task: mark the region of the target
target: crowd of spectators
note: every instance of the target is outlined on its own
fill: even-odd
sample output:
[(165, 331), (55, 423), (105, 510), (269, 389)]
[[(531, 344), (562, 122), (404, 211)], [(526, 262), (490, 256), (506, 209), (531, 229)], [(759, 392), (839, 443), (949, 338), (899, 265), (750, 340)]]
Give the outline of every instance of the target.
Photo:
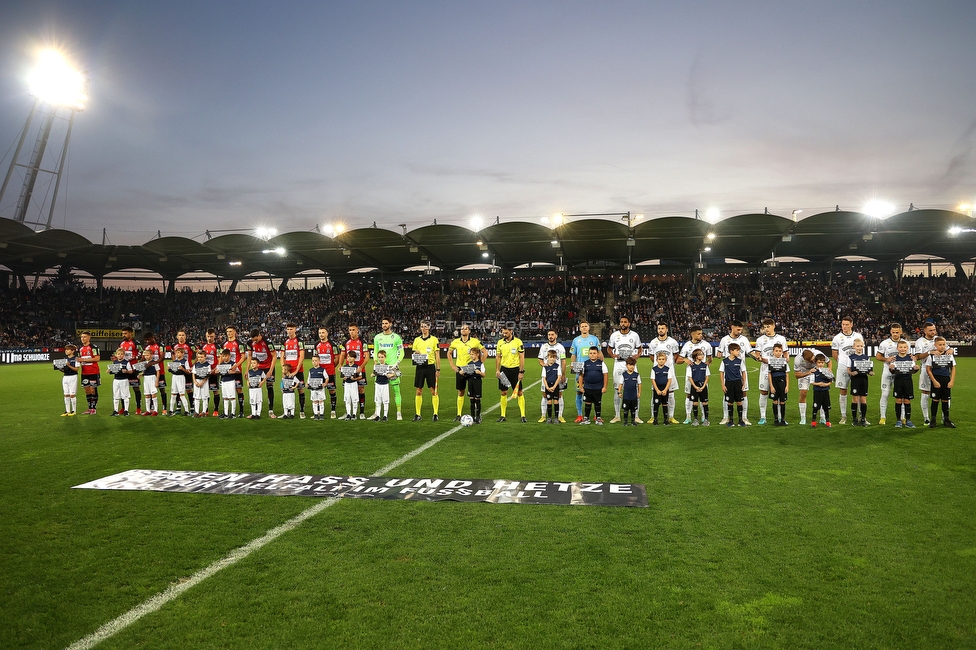
[(347, 323), (357, 322), (367, 339), (379, 330), (381, 318), (388, 315), (405, 340), (412, 339), (422, 318), (432, 320), (435, 336), (451, 339), (462, 321), (473, 321), (476, 333), (489, 341), (499, 336), (498, 322), (514, 321), (522, 339), (543, 339), (545, 327), (553, 326), (562, 339), (573, 338), (581, 317), (602, 328), (605, 339), (622, 314), (630, 316), (643, 341), (654, 336), (657, 321), (667, 322), (679, 340), (693, 323), (702, 325), (708, 339), (719, 340), (733, 318), (742, 321), (753, 337), (760, 333), (759, 320), (770, 315), (789, 340), (830, 340), (840, 329), (841, 317), (850, 315), (869, 343), (884, 339), (891, 321), (901, 322), (913, 338), (930, 317), (949, 340), (970, 341), (975, 336), (976, 286), (966, 278), (903, 278), (874, 274), (826, 283), (819, 275), (738, 273), (699, 276), (696, 283), (687, 275), (646, 276), (638, 280), (613, 275), (558, 278), (380, 282), (362, 279), (340, 286), (301, 290), (226, 293), (182, 290), (168, 296), (157, 290), (94, 289), (75, 282), (45, 283), (31, 291), (0, 288), (0, 348), (57, 347), (76, 340), (75, 329), (108, 328), (137, 324), (141, 332), (153, 331), (163, 342), (174, 342), (178, 330), (185, 329), (191, 342), (203, 341), (207, 327), (216, 327), (222, 339), (224, 326), (233, 324), (243, 331), (259, 327), (272, 342), (284, 339), (284, 323), (297, 322), (302, 338), (314, 340), (319, 323), (326, 323), (336, 339), (344, 339)]

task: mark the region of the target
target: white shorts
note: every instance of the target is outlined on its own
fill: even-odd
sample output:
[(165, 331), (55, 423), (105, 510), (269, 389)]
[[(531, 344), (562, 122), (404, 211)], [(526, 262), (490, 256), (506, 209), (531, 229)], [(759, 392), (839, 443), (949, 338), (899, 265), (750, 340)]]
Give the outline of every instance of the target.
[(282, 405), (283, 409), (288, 410), (294, 410), (296, 401), (295, 400), (295, 392), (289, 393), (282, 393)]
[(68, 396), (76, 395), (78, 383), (78, 375), (65, 375), (62, 378), (63, 395)]
[(310, 397), (313, 402), (324, 401), (325, 399), (325, 388), (321, 389), (314, 389), (310, 390)]
[(209, 400), (210, 391), (209, 390), (209, 384), (205, 382), (203, 386), (196, 386), (194, 383), (193, 391), (193, 395), (194, 399), (199, 400)]
[(249, 403), (252, 404), (259, 405), (263, 403), (263, 392), (261, 388), (249, 388)]
[(236, 399), (237, 394), (236, 385), (236, 381), (221, 381), (221, 395), (223, 399)]
[(893, 378), (888, 367), (886, 363), (882, 372), (881, 379), (881, 388), (882, 392), (889, 392), (893, 387)]
[(130, 397), (129, 383), (127, 379), (113, 379), (113, 399), (126, 399)]
[(847, 390), (850, 380), (848, 366), (842, 365), (838, 362), (838, 369), (835, 378), (835, 385), (838, 389)]
[(760, 368), (758, 384), (758, 388), (760, 392), (769, 392), (770, 388), (769, 373), (769, 369), (767, 364), (762, 364)]
[(692, 391), (691, 380), (690, 378), (686, 376), (685, 378), (684, 385), (684, 391), (686, 395), (690, 395)]
[(172, 386), (171, 391), (172, 393), (181, 394), (186, 393), (186, 378), (184, 375), (180, 375), (174, 374), (171, 378)]
[(918, 384), (920, 392), (926, 393), (931, 391), (931, 379), (926, 371), (922, 370), (920, 373)]
[(158, 392), (157, 376), (153, 375), (143, 376), (143, 393), (147, 396), (155, 396)]
[(390, 399), (389, 384), (374, 384), (374, 402), (384, 404), (389, 403)]
[(805, 376), (797, 378), (797, 386), (798, 390), (803, 391), (809, 390), (813, 376), (814, 375), (810, 374)]
[(625, 361), (619, 360), (614, 360), (612, 373), (613, 385), (618, 386), (622, 383), (623, 379), (622, 378), (624, 373), (626, 369), (626, 365)]

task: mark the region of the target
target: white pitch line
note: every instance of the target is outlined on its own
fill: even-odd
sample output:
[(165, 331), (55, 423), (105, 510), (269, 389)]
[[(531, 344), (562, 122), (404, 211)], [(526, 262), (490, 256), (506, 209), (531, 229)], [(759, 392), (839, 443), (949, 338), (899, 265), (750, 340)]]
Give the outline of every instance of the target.
[[(222, 570), (235, 564), (276, 539), (285, 533), (297, 528), (301, 523), (337, 503), (341, 499), (335, 498), (326, 498), (325, 500), (309, 508), (243, 546), (231, 551), (228, 555), (195, 573), (185, 580), (171, 586), (102, 626), (91, 634), (68, 646), (66, 650), (87, 650), (125, 629), (143, 617), (156, 611), (181, 595), (186, 591)], [(432, 439), (372, 474), (372, 476), (381, 476), (411, 459), (463, 428), (459, 425)], [(496, 403), (483, 412), (488, 413), (501, 406)], [(540, 383), (542, 379), (525, 388), (531, 388)]]

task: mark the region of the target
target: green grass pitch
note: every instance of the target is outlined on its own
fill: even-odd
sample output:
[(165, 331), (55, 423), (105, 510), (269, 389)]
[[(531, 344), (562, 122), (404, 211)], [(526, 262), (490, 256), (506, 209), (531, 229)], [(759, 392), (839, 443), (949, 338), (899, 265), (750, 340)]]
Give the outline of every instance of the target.
[[(517, 405), (510, 401), (509, 423), (497, 424), (497, 409), (396, 469), (392, 475), (644, 483), (650, 508), (575, 507), (342, 500), (242, 561), (210, 578), (98, 646), (106, 648), (218, 648), (345, 647), (392, 648), (976, 648), (976, 360), (960, 362), (952, 414), (959, 429), (831, 428), (607, 427), (539, 424), (539, 387), (527, 390), (528, 425), (517, 422)], [(318, 502), (314, 499), (70, 490), (73, 485), (132, 468), (356, 475), (370, 474), (454, 426), (455, 394), (449, 373), (442, 392), (439, 423), (241, 420), (173, 418), (109, 418), (111, 387), (103, 386), (99, 416), (63, 418), (59, 375), (46, 365), (0, 367), (0, 648), (64, 647)], [(877, 423), (878, 379), (873, 379), (868, 419)], [(413, 390), (405, 386), (404, 415), (413, 416)], [(750, 419), (758, 421), (758, 394), (751, 390)], [(493, 385), (485, 392), (485, 409), (498, 403)], [(792, 393), (787, 419), (797, 421), (796, 393)], [(717, 372), (710, 387), (719, 396)]]

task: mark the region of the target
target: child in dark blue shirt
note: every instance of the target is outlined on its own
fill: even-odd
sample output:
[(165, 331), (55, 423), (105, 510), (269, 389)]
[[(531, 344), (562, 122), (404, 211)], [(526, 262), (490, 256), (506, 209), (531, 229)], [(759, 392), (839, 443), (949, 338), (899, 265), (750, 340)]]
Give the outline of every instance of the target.
[(626, 361), (626, 369), (622, 376), (621, 382), (618, 386), (618, 393), (622, 401), (622, 422), (624, 426), (628, 426), (628, 417), (630, 418), (632, 426), (638, 426), (636, 421), (642, 381), (640, 376), (636, 369), (636, 359), (630, 356)]
[(578, 388), (583, 391), (585, 406), (584, 419), (580, 424), (589, 426), (591, 407), (595, 413), (595, 424), (604, 425), (601, 415), (602, 403), (602, 397), (606, 390), (608, 378), (608, 370), (606, 364), (599, 357), (599, 347), (591, 346), (589, 350), (589, 358), (583, 362), (583, 369), (577, 376)]
[(674, 384), (675, 376), (672, 368), (666, 365), (669, 357), (668, 353), (662, 350), (656, 354), (656, 365), (652, 368), (653, 386), (653, 415), (652, 424), (658, 424), (658, 414), (659, 408), (663, 408), (663, 425), (670, 425), (669, 402), (670, 387)]
[[(727, 427), (732, 427), (737, 420), (739, 427), (746, 426), (743, 417), (743, 393), (742, 362), (740, 358), (741, 348), (737, 343), (728, 343), (728, 356), (722, 358), (722, 365), (720, 369), (720, 378), (728, 409), (728, 418)], [(733, 417), (737, 412), (738, 418)]]
[[(709, 365), (705, 360), (705, 354), (703, 350), (697, 348), (692, 354), (692, 363), (688, 364), (686, 376), (690, 384), (690, 398), (692, 402), (692, 426), (709, 426), (708, 388), (707, 384), (710, 373)], [(702, 409), (702, 416), (700, 421), (698, 415), (699, 404)]]
[(822, 411), (825, 426), (829, 428), (832, 426), (829, 417), (829, 413), (831, 406), (830, 394), (829, 390), (833, 382), (833, 375), (826, 366), (826, 356), (822, 354), (818, 354), (815, 358), (816, 368), (814, 371), (811, 384), (814, 390), (813, 409), (811, 427), (816, 429), (818, 414), (818, 410)]

